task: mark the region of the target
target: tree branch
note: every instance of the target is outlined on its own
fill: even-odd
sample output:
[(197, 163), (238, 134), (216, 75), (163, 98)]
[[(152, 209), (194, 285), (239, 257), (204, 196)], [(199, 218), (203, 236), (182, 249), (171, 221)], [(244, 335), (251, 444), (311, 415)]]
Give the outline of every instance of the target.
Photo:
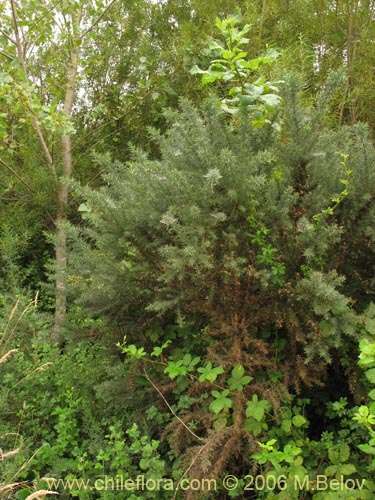
[(10, 172), (11, 172), (13, 176), (17, 178), (32, 194), (35, 194), (35, 192), (21, 176), (10, 166), (0, 158), (0, 164), (6, 169)]
[[(47, 163), (50, 169), (52, 175), (56, 184), (57, 184), (58, 180), (56, 171), (53, 164), (53, 160), (45, 140), (43, 134), (42, 130), (35, 116), (32, 112), (32, 100), (29, 96), (28, 101), (31, 113), (31, 121), (34, 129), (36, 133)], [(16, 7), (15, 0), (11, 0), (12, 16), (13, 23), (14, 27), (15, 41), (15, 45), (17, 50), (17, 53), (21, 67), (24, 73), (24, 83), (28, 83), (28, 73), (23, 50), (18, 23), (17, 12)]]
[(46, 13), (45, 13), (30, 25), (28, 28), (29, 32), (31, 30), (42, 21), (45, 21), (46, 15), (53, 11), (53, 10), (58, 4), (62, 2), (62, 0), (58, 0), (49, 8), (48, 8)]
[(81, 35), (80, 38), (82, 39), (97, 25), (107, 12), (114, 3), (117, 0), (112, 0), (98, 17), (91, 25), (91, 26), (84, 31)]
[(204, 442), (206, 442), (206, 440), (196, 435), (183, 421), (173, 410), (164, 396), (157, 386), (155, 385), (148, 375), (145, 369), (144, 370), (145, 376), (146, 378), (153, 387), (159, 394), (162, 398), (170, 411), (179, 421), (192, 436), (199, 441)]
[(0, 49), (0, 54), (7, 58), (8, 60), (13, 61), (14, 59), (14, 57), (4, 51)]
[(12, 44), (16, 46), (16, 41), (2, 29), (0, 29), (0, 33), (8, 39)]

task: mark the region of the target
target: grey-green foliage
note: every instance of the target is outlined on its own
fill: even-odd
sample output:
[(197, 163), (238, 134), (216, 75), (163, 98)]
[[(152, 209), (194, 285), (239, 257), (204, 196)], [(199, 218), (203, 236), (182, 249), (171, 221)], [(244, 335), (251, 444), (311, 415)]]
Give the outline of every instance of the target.
[[(99, 302), (105, 307), (124, 310), (132, 306), (132, 300), (142, 300), (139, 305), (160, 310), (184, 300), (200, 291), (203, 300), (212, 293), (216, 279), (225, 279), (224, 273), (229, 270), (227, 280), (233, 270), (241, 275), (245, 271), (248, 250), (247, 221), (249, 201), (266, 182), (266, 176), (258, 168), (259, 161), (264, 161), (260, 145), (270, 143), (273, 131), (254, 131), (246, 120), (236, 131), (227, 126), (224, 115), (208, 104), (203, 116), (187, 102), (182, 104), (183, 113), (168, 113), (171, 131), (160, 140), (162, 161), (148, 161), (142, 153), (136, 154), (133, 162), (125, 166), (118, 165), (105, 177), (108, 185), (98, 192), (87, 192), (90, 212), (87, 216), (93, 222), (97, 243), (90, 255), (100, 273), (92, 272), (93, 288), (103, 294)], [(223, 254), (224, 247), (231, 249), (229, 254)], [(219, 267), (224, 276), (217, 276)], [(90, 269), (93, 261), (89, 259)]]
[[(187, 102), (181, 101), (181, 112), (168, 112), (169, 131), (162, 137), (153, 137), (160, 145), (160, 160), (150, 160), (142, 151), (134, 151), (133, 161), (126, 165), (115, 164), (105, 177), (105, 186), (98, 190), (78, 189), (85, 198), (83, 209), (88, 227), (75, 245), (70, 281), (77, 286), (82, 300), (97, 312), (106, 312), (130, 325), (132, 320), (144, 321), (153, 315), (178, 314), (204, 323), (239, 313), (253, 323), (254, 335), (266, 324), (277, 322), (283, 330), (295, 336), (309, 354), (317, 352), (327, 360), (329, 346), (337, 347), (343, 334), (352, 334), (355, 317), (350, 300), (345, 294), (345, 277), (355, 280), (355, 300), (371, 296), (369, 269), (363, 269), (361, 258), (373, 256), (371, 244), (373, 238), (374, 154), (365, 125), (328, 131), (324, 129), (324, 112), (335, 85), (331, 82), (315, 106), (303, 107), (299, 86), (291, 81), (284, 88), (282, 117), (284, 124), (280, 134), (270, 126), (255, 129), (246, 113), (231, 122), (209, 101), (199, 110)], [(324, 212), (342, 190), (342, 154), (348, 155), (347, 168), (352, 170), (348, 193), (330, 216)], [(321, 301), (331, 304), (327, 311), (318, 310)], [(278, 279), (273, 278), (278, 269), (280, 273)], [(313, 217), (323, 213), (318, 221)]]

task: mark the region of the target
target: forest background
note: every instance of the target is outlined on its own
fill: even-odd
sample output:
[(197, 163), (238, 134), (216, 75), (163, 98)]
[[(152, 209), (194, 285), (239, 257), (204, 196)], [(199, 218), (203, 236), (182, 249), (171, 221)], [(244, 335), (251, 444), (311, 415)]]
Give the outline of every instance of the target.
[[(162, 499), (234, 498), (301, 499), (373, 498), (375, 461), (375, 347), (374, 262), (375, 171), (374, 130), (375, 5), (371, 0), (149, 1), (4, 0), (0, 5), (0, 200), (0, 498), (43, 498), (58, 492), (63, 499), (155, 499), (153, 488), (114, 489), (113, 483), (137, 479), (165, 481), (157, 496)], [(204, 479), (215, 481), (210, 492), (202, 487)]]

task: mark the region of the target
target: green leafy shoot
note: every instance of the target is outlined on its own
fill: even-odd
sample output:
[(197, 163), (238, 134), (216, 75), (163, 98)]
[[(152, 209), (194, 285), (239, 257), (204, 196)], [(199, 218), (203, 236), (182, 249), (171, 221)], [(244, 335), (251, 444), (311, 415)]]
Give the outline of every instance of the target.
[(158, 346), (154, 347), (153, 351), (151, 352), (151, 356), (157, 357), (161, 355), (166, 348), (171, 344), (171, 340), (167, 340), (166, 342), (161, 345), (163, 346)]
[(164, 373), (169, 375), (170, 379), (174, 379), (179, 376), (184, 376), (193, 371), (194, 371), (196, 366), (200, 362), (200, 357), (192, 357), (190, 353), (186, 353), (183, 358), (176, 361), (170, 360), (164, 370)]
[(231, 376), (228, 380), (228, 386), (231, 392), (232, 391), (238, 391), (242, 392), (244, 387), (245, 386), (251, 382), (254, 379), (250, 376), (245, 375), (245, 371), (243, 366), (241, 365), (236, 365), (232, 370)]
[(215, 381), (220, 374), (224, 373), (224, 370), (222, 366), (216, 367), (212, 367), (212, 365), (209, 361), (204, 367), (200, 367), (197, 371), (200, 373), (199, 380), (201, 382), (208, 381), (212, 383)]
[(248, 53), (244, 48), (250, 41), (245, 36), (250, 30), (250, 25), (245, 25), (241, 31), (237, 26), (239, 19), (235, 16), (231, 16), (221, 20), (216, 18), (216, 25), (224, 41), (210, 39), (208, 43), (208, 51), (211, 55), (211, 61), (207, 70), (201, 69), (198, 65), (194, 65), (189, 72), (193, 75), (201, 75), (201, 82), (203, 86), (223, 81), (228, 89), (225, 97), (220, 100), (220, 104), (223, 110), (233, 115), (237, 114), (242, 107), (254, 115), (253, 126), (262, 127), (268, 122), (279, 128), (273, 117), (280, 104), (280, 97), (278, 93), (278, 82), (268, 82), (263, 75), (258, 75), (263, 65), (273, 64), (280, 55), (275, 49), (268, 49), (264, 55), (253, 59), (247, 60)]
[(211, 392), (212, 395), (215, 399), (210, 403), (209, 407), (215, 414), (219, 414), (222, 410), (227, 410), (232, 407), (232, 401), (228, 396), (230, 392), (228, 392), (230, 391), (226, 389), (220, 392), (216, 390), (215, 390)]
[(133, 358), (137, 360), (141, 359), (147, 356), (147, 353), (143, 347), (137, 348), (137, 346), (133, 344), (127, 345), (126, 340), (126, 336), (124, 336), (123, 342), (122, 344), (118, 343), (116, 344), (121, 350), (123, 354), (126, 354)]
[(271, 408), (271, 404), (266, 400), (259, 400), (258, 395), (254, 393), (252, 400), (247, 402), (246, 413), (246, 417), (251, 417), (260, 422), (264, 419), (266, 412)]

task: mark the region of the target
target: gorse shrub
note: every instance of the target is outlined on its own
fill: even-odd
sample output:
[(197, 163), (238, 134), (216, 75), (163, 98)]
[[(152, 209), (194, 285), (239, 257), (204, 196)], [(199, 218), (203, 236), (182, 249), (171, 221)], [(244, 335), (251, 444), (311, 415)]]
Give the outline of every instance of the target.
[[(250, 327), (252, 340), (261, 343), (262, 332), (271, 326), (293, 349), (295, 356), (303, 356), (313, 350), (318, 358), (329, 360), (329, 349), (338, 347), (342, 334), (354, 334), (355, 315), (351, 304), (363, 305), (363, 298), (372, 299), (371, 284), (365, 263), (373, 255), (370, 241), (373, 235), (370, 222), (373, 212), (374, 153), (363, 125), (332, 131), (320, 130), (322, 109), (304, 110), (298, 101), (297, 89), (291, 85), (284, 91), (285, 125), (281, 136), (269, 127), (253, 128), (244, 114), (236, 124), (229, 124), (221, 112), (208, 104), (202, 114), (187, 103), (182, 103), (183, 113), (169, 113), (171, 128), (167, 136), (159, 138), (162, 160), (149, 161), (142, 152), (134, 152), (134, 162), (127, 165), (115, 165), (105, 179), (108, 184), (99, 191), (84, 190), (87, 196), (85, 216), (89, 223), (86, 246), (81, 241), (72, 260), (77, 272), (73, 271), (69, 281), (82, 291), (82, 301), (93, 306), (96, 313), (107, 312), (121, 322), (132, 323), (133, 333), (144, 332), (144, 321), (154, 322), (156, 316), (168, 320), (183, 316), (201, 327), (210, 324), (211, 332), (221, 325), (243, 324)], [(343, 181), (348, 181), (347, 194), (340, 204), (336, 201), (344, 189)], [(351, 293), (345, 294), (349, 280)]]
[[(99, 191), (75, 187), (85, 199), (81, 209), (87, 224), (73, 244), (71, 289), (94, 314), (104, 314), (116, 321), (115, 339), (126, 333), (127, 341), (136, 345), (122, 347), (142, 364), (153, 343), (163, 345), (159, 368), (154, 363), (151, 374), (179, 410), (184, 424), (192, 424), (194, 436), (177, 420), (168, 427), (176, 454), (184, 450), (189, 474), (214, 478), (226, 470), (247, 471), (250, 463), (235, 459), (240, 449), (244, 458), (259, 451), (258, 440), (267, 435), (287, 410), (299, 434), (304, 428), (299, 397), (309, 393), (305, 411), (312, 412), (321, 404), (316, 388), (326, 386), (326, 402), (338, 400), (342, 395), (354, 399), (360, 387), (356, 367), (356, 338), (361, 322), (359, 314), (373, 295), (372, 281), (373, 241), (375, 154), (364, 125), (325, 131), (324, 114), (330, 97), (338, 87), (332, 77), (313, 108), (304, 108), (299, 83), (291, 77), (282, 90), (282, 132), (269, 125), (255, 127), (247, 113), (239, 113), (233, 122), (211, 101), (199, 110), (182, 100), (180, 112), (167, 112), (170, 128), (166, 136), (151, 135), (160, 146), (160, 160), (149, 160), (143, 152), (134, 150), (133, 161), (126, 165), (116, 164), (105, 177), (105, 185)], [(311, 468), (318, 467), (318, 453), (312, 461)], [(193, 443), (199, 435), (205, 444)], [(172, 385), (166, 381), (163, 372), (172, 379)]]

